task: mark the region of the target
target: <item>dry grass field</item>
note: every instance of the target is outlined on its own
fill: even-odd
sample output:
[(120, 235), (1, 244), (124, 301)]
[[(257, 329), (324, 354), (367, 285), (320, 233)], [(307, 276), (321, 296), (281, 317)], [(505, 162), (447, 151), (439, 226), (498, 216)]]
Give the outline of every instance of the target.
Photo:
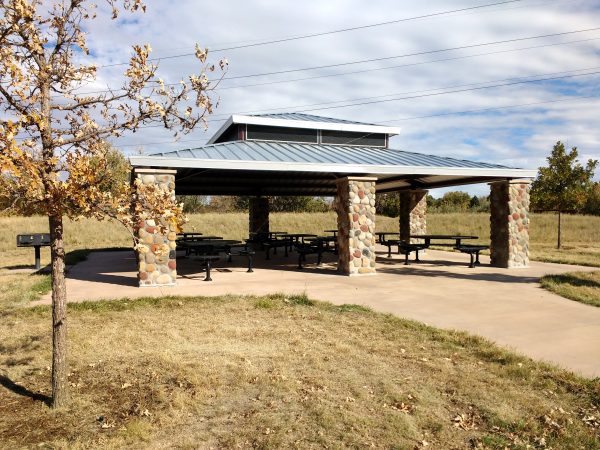
[[(600, 445), (600, 383), (508, 353), (481, 339), (461, 333), (444, 331), (350, 305), (337, 307), (298, 296), (142, 299), (76, 304), (69, 306), (70, 383), (74, 401), (68, 409), (56, 412), (47, 407), (50, 379), (50, 308), (21, 308), (50, 288), (47, 276), (17, 271), (33, 261), (32, 249), (15, 249), (15, 235), (19, 232), (41, 232), (47, 230), (44, 219), (36, 218), (0, 218), (0, 250), (3, 254), (0, 278), (0, 448), (364, 448), (597, 449)], [(82, 257), (86, 249), (128, 246), (131, 240), (117, 224), (88, 221), (66, 223), (66, 242), (71, 261)], [(597, 265), (600, 218), (566, 218), (566, 258), (581, 258)], [(246, 214), (206, 214), (192, 216), (188, 228), (241, 239), (247, 232)], [(430, 232), (473, 233), (487, 239), (487, 215), (430, 215)], [(333, 214), (272, 214), (272, 229), (319, 233), (336, 225)], [(552, 245), (552, 216), (535, 217), (534, 249)], [(397, 219), (380, 218), (379, 230), (396, 230)], [(43, 263), (49, 262), (46, 248)]]
[[(531, 235), (531, 255), (534, 260), (587, 265), (600, 267), (600, 216), (563, 216), (563, 249), (559, 251), (555, 249), (556, 237), (556, 216), (549, 214), (533, 214), (532, 218)], [(78, 222), (66, 221), (65, 227), (67, 251), (83, 249), (131, 246), (131, 240), (127, 232), (119, 224), (107, 222), (102, 223), (92, 220), (83, 220)], [(16, 249), (15, 238), (17, 233), (44, 232), (48, 230), (46, 219), (41, 217), (0, 217), (0, 247), (3, 257), (0, 263), (0, 268), (32, 264), (33, 251), (29, 249)], [(428, 219), (428, 229), (429, 233), (446, 234), (450, 233), (473, 234), (480, 237), (480, 242), (489, 243), (489, 215), (481, 213), (429, 214)], [(247, 237), (248, 223), (247, 213), (209, 213), (191, 215), (186, 230), (195, 230), (234, 239), (242, 239)], [(334, 213), (318, 213), (306, 214), (276, 213), (271, 215), (271, 229), (277, 231), (300, 232), (322, 234), (323, 230), (337, 227)], [(398, 229), (398, 218), (378, 217), (377, 230), (384, 231)], [(46, 248), (43, 252), (43, 262), (49, 262), (49, 252)]]
[(599, 426), (600, 384), (509, 353), (483, 340), (460, 333), (443, 331), (354, 306), (335, 306), (310, 301), (304, 297), (273, 296), (260, 298), (174, 298), (129, 300), (71, 305), (69, 312), (72, 406), (57, 412), (45, 406), (49, 390), (50, 312), (47, 307), (0, 313), (0, 448), (108, 449), (125, 448), (245, 448), (516, 449), (597, 449), (600, 445)]
[[(538, 214), (532, 216), (531, 241), (531, 255), (533, 260), (584, 265), (600, 267), (600, 217), (590, 216), (563, 216), (563, 238), (564, 248), (559, 251), (555, 249), (556, 231), (556, 216), (549, 214)], [(4, 305), (22, 306), (49, 288), (47, 276), (16, 273), (14, 269), (29, 267), (33, 264), (33, 249), (16, 249), (15, 238), (18, 233), (44, 232), (48, 230), (46, 218), (40, 217), (0, 217), (0, 295), (4, 295)], [(86, 249), (124, 247), (130, 247), (132, 241), (126, 230), (120, 224), (86, 219), (79, 221), (65, 221), (66, 248), (70, 255), (70, 260), (81, 258)], [(481, 213), (430, 214), (428, 218), (428, 232), (442, 234), (455, 233), (478, 235), (480, 243), (489, 243), (489, 215)], [(241, 239), (247, 237), (248, 217), (243, 213), (209, 213), (191, 215), (185, 230), (221, 235), (226, 238)], [(336, 216), (332, 213), (313, 213), (309, 214), (275, 213), (270, 216), (271, 230), (320, 234), (326, 229), (336, 228)], [(398, 218), (378, 217), (377, 229), (383, 231), (398, 230)], [(42, 264), (49, 263), (49, 248), (42, 248)], [(595, 297), (600, 298), (600, 288), (591, 288)]]

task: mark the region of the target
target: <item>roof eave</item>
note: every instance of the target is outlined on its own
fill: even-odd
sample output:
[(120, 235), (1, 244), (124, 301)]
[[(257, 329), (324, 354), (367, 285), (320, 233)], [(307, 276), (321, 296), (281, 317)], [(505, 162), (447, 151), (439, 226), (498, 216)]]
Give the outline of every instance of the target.
[(201, 168), (208, 169), (268, 171), (321, 172), (332, 172), (360, 174), (391, 175), (408, 175), (417, 174), (476, 177), (507, 178), (535, 178), (537, 171), (532, 169), (496, 168), (450, 167), (438, 166), (409, 166), (369, 164), (309, 163), (285, 162), (230, 160), (210, 160), (191, 158), (148, 156), (131, 156), (130, 161), (133, 167)]

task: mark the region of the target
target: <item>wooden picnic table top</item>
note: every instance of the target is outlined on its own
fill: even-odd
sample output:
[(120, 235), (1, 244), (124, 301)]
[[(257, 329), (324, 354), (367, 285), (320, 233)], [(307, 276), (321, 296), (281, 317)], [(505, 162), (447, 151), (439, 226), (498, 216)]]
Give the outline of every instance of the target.
[(204, 234), (200, 232), (181, 232), (176, 234), (178, 235), (176, 236), (181, 236), (185, 237), (190, 236), (201, 236)]

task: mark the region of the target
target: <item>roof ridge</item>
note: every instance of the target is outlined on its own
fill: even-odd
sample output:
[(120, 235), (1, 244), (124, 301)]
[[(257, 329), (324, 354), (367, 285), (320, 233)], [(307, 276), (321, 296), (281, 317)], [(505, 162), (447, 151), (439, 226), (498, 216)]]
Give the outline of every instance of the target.
[(283, 118), (290, 117), (286, 120), (303, 120), (301, 119), (295, 119), (290, 116), (300, 116), (305, 118), (318, 119), (329, 122), (332, 121), (340, 123), (356, 124), (378, 126), (384, 126), (370, 122), (357, 121), (348, 119), (343, 119), (335, 117), (317, 115), (313, 114), (309, 114), (302, 112), (282, 112), (280, 113), (272, 113), (250, 114), (240, 114), (253, 117), (276, 117)]

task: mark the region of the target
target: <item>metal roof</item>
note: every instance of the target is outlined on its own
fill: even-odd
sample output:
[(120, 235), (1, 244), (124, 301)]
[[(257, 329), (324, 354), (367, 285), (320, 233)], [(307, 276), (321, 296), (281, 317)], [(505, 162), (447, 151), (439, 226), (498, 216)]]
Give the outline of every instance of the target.
[[(499, 165), (405, 151), (373, 147), (346, 146), (334, 145), (294, 143), (269, 141), (231, 141), (222, 143), (203, 146), (198, 148), (156, 153), (148, 156), (179, 160), (228, 161), (232, 163), (239, 162), (258, 162), (297, 164), (313, 164), (317, 165), (326, 164), (406, 167), (494, 169), (515, 169)], [(145, 157), (132, 157), (132, 161), (137, 161)]]
[(324, 123), (352, 124), (359, 125), (367, 125), (380, 126), (376, 124), (353, 121), (342, 119), (333, 118), (320, 116), (301, 113), (275, 113), (273, 114), (254, 114), (250, 116), (255, 117), (261, 117), (277, 119), (300, 121), (308, 121)]
[(132, 165), (137, 168), (147, 167), (177, 169), (177, 190), (178, 194), (220, 195), (336, 195), (336, 179), (348, 176), (366, 176), (377, 177), (377, 192), (392, 192), (405, 189), (422, 189), (497, 181), (518, 178), (533, 178), (536, 170), (517, 169), (494, 164), (383, 148), (258, 141), (232, 141), (190, 149), (129, 157)]
[(317, 116), (297, 113), (283, 113), (281, 114), (247, 115), (232, 115), (209, 140), (207, 144), (213, 144), (234, 124), (260, 125), (278, 127), (325, 130), (342, 131), (373, 134), (386, 134), (390, 136), (399, 134), (401, 128), (337, 119)]

